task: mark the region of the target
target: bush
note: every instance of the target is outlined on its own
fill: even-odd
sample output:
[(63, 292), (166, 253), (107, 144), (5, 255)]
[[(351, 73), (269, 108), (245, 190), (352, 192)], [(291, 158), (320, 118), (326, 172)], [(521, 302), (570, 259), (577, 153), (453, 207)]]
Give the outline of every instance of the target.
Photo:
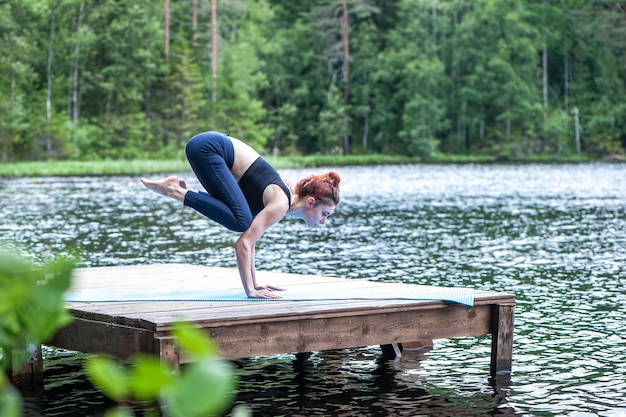
[(21, 417), (21, 399), (18, 392), (10, 383), (5, 372), (12, 367), (20, 367), (26, 359), (26, 352), (22, 349), (13, 350), (16, 347), (26, 346), (27, 341), (37, 345), (50, 339), (58, 328), (68, 323), (71, 319), (63, 300), (63, 294), (70, 286), (74, 260), (66, 259), (57, 259), (42, 267), (37, 267), (12, 252), (0, 249), (0, 349), (2, 353), (0, 379), (0, 417)]

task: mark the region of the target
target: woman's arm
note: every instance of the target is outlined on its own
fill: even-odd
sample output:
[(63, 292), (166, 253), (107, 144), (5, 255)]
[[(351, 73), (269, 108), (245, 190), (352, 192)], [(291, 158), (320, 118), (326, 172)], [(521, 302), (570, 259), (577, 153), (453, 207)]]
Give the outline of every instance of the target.
[(255, 260), (254, 245), (268, 228), (283, 218), (286, 212), (286, 202), (280, 201), (271, 202), (255, 217), (250, 227), (239, 238), (235, 244), (235, 249), (238, 267), (243, 286), (249, 298), (281, 298), (270, 290), (274, 289), (282, 291), (282, 288), (269, 285), (265, 286), (258, 286), (256, 282)]
[(261, 290), (265, 289), (270, 290), (275, 290), (284, 291), (285, 289), (281, 287), (272, 285), (270, 284), (262, 285), (258, 285), (256, 280), (255, 259), (255, 247), (253, 244), (252, 249), (252, 258), (251, 269), (253, 280), (254, 288), (257, 290)]

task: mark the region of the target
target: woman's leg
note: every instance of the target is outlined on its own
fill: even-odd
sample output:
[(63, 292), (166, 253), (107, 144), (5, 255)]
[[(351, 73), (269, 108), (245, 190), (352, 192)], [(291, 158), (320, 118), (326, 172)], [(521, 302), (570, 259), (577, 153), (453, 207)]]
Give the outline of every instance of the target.
[(184, 180), (175, 176), (171, 176), (164, 179), (157, 181), (150, 180), (145, 178), (141, 178), (142, 184), (153, 191), (161, 195), (173, 198), (178, 201), (183, 202), (187, 191), (186, 184)]
[(211, 219), (233, 231), (242, 232), (248, 229), (252, 221), (252, 216), (246, 200), (230, 170), (234, 159), (234, 149), (229, 138), (217, 132), (206, 132), (195, 136), (188, 142), (186, 149), (187, 157), (193, 170), (206, 192), (200, 192), (188, 191), (185, 195), (184, 204), (192, 208)]

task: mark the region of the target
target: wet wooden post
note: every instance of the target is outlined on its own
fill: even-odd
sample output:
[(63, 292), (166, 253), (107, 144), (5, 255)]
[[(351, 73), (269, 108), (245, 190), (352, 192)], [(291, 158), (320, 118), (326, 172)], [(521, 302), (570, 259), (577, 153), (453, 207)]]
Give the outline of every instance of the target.
[(496, 385), (510, 385), (510, 377), (512, 366), (513, 338), (514, 320), (514, 310), (515, 304), (510, 303), (504, 304), (497, 304), (493, 306), (492, 323), (492, 327), (491, 331), (492, 337), (491, 364), (491, 377)]
[(155, 350), (158, 352), (161, 362), (170, 366), (172, 370), (177, 371), (180, 369), (181, 359), (179, 350), (175, 342), (175, 339), (170, 337), (166, 337), (162, 338), (155, 338)]
[(26, 341), (15, 345), (11, 351), (5, 352), (9, 358), (10, 367), (8, 370), (8, 374), (13, 384), (20, 387), (37, 386), (43, 385), (43, 362), (41, 346), (42, 345)]

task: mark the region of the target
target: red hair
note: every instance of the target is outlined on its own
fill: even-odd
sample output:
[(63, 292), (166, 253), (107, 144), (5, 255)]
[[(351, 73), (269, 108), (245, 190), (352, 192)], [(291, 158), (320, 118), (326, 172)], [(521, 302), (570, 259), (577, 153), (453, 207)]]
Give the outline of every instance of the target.
[(340, 178), (339, 174), (334, 171), (330, 171), (324, 174), (313, 174), (300, 180), (295, 187), (295, 192), (300, 198), (305, 197), (312, 196), (318, 201), (330, 205), (338, 205), (340, 200), (340, 195), (339, 188)]

